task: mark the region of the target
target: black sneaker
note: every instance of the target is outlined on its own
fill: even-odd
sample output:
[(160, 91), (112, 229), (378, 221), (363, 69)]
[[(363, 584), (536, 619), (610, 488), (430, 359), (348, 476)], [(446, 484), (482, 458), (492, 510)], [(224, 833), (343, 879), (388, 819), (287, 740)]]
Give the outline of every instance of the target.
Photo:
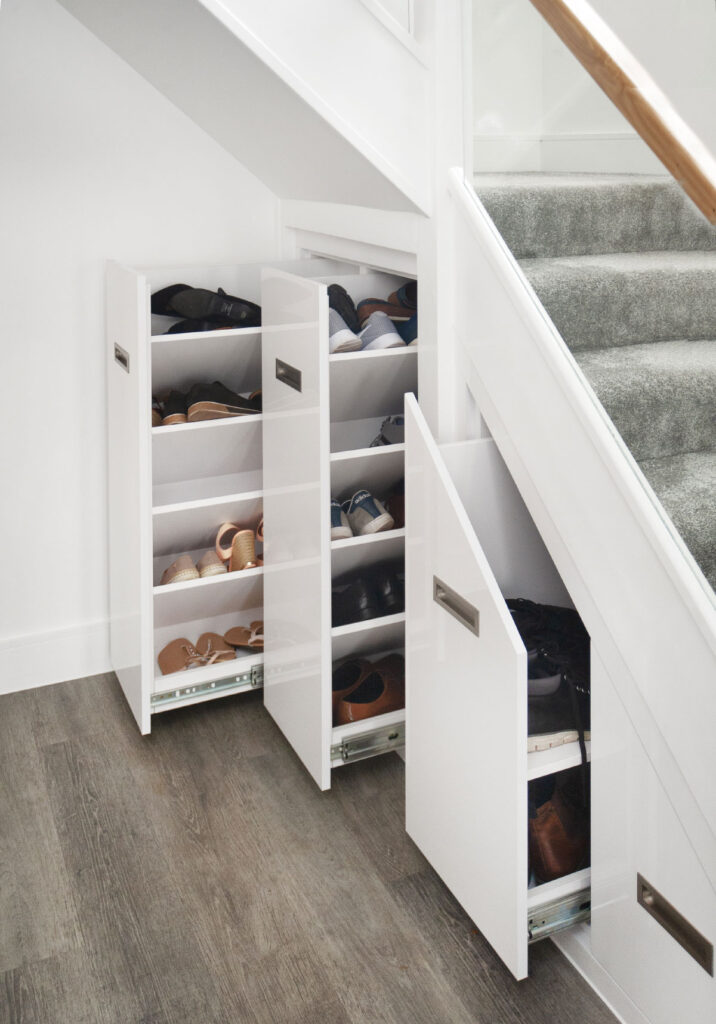
[(254, 392), (250, 397), (245, 397), (232, 391), (216, 380), (210, 384), (195, 384), (190, 390), (186, 398), (188, 422), (192, 422), (251, 414), (257, 414), (261, 412), (261, 400), (260, 393)]
[(187, 422), (187, 396), (177, 391), (171, 391), (168, 397), (163, 403), (163, 407), (162, 426), (185, 423)]
[(231, 320), (223, 318), (216, 318), (215, 320), (201, 319), (187, 319), (178, 321), (168, 328), (165, 334), (176, 334), (202, 332), (225, 330), (236, 330), (237, 324)]
[(358, 316), (355, 305), (351, 297), (341, 285), (333, 283), (328, 288), (329, 307), (335, 310), (341, 317), (352, 333), (357, 334), (360, 329), (360, 325)]
[[(582, 681), (581, 684), (564, 674), (555, 693), (528, 697), (528, 752), (543, 750), (573, 742), (579, 742), (581, 750), (586, 740), (590, 739), (590, 712), (589, 691)], [(586, 761), (586, 750), (582, 750), (582, 756)]]

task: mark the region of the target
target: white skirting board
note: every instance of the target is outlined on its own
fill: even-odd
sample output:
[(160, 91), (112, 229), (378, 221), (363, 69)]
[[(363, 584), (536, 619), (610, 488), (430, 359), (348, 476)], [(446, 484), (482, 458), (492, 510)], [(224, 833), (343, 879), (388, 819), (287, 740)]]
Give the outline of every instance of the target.
[(579, 972), (622, 1024), (649, 1024), (648, 1020), (622, 989), (604, 969), (592, 954), (590, 942), (590, 925), (580, 924), (552, 936), (551, 939), (563, 954)]
[(109, 625), (107, 620), (99, 620), (47, 632), (0, 639), (0, 695), (56, 683), (110, 671), (109, 640)]

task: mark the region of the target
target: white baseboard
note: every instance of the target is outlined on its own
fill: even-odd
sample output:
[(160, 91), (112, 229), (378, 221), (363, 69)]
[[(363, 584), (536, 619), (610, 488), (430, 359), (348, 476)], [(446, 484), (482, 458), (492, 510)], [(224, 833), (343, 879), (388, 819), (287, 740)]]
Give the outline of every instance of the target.
[(649, 1024), (648, 1020), (592, 954), (590, 940), (590, 925), (582, 924), (552, 935), (552, 941), (585, 979), (600, 998), (622, 1024)]
[(105, 619), (49, 632), (0, 639), (0, 695), (110, 671), (109, 640), (109, 623)]
[(636, 133), (625, 132), (613, 133), (589, 133), (528, 134), (475, 134), (473, 142), (475, 172), (526, 172), (531, 171), (554, 172), (667, 174), (663, 166)]

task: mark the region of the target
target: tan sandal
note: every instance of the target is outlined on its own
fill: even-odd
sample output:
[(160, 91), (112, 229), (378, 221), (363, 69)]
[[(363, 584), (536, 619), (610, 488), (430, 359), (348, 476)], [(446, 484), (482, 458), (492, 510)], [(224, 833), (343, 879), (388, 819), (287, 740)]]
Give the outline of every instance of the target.
[(227, 573), (227, 568), (224, 562), (219, 558), (214, 550), (208, 550), (198, 562), (196, 567), (201, 578), (206, 578)]
[(264, 519), (262, 514), (258, 521), (256, 529), (256, 537), (257, 541), (263, 543), (264, 539)]
[(157, 659), (162, 674), (166, 675), (196, 667), (206, 664), (206, 659), (187, 638), (174, 639), (159, 652)]
[(199, 578), (200, 574), (190, 555), (184, 554), (177, 559), (166, 569), (161, 578), (160, 585), (165, 585), (183, 582)]
[(258, 563), (255, 548), (255, 542), (253, 530), (242, 529), (237, 532), (233, 538), (229, 563), (229, 571), (232, 572), (258, 567)]
[(207, 664), (232, 660), (236, 657), (235, 650), (226, 642), (222, 636), (214, 632), (208, 632), (202, 634), (197, 641), (196, 648), (200, 655), (205, 658)]
[(237, 524), (227, 522), (221, 525), (217, 533), (215, 548), (216, 553), (219, 559), (227, 563), (231, 556), (232, 545), (234, 538), (241, 528)]
[(233, 627), (224, 634), (224, 640), (233, 647), (244, 647), (263, 650), (264, 646), (263, 625), (263, 620), (258, 620), (251, 623), (250, 627), (240, 626)]

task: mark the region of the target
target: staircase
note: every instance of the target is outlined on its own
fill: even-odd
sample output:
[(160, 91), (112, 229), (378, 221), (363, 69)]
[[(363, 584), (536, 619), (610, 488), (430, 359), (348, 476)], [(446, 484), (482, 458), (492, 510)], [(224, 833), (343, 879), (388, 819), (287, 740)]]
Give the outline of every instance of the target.
[(708, 224), (669, 178), (618, 175), (516, 174), (476, 176), (476, 191), (616, 428), (711, 586), (716, 588), (716, 229)]

